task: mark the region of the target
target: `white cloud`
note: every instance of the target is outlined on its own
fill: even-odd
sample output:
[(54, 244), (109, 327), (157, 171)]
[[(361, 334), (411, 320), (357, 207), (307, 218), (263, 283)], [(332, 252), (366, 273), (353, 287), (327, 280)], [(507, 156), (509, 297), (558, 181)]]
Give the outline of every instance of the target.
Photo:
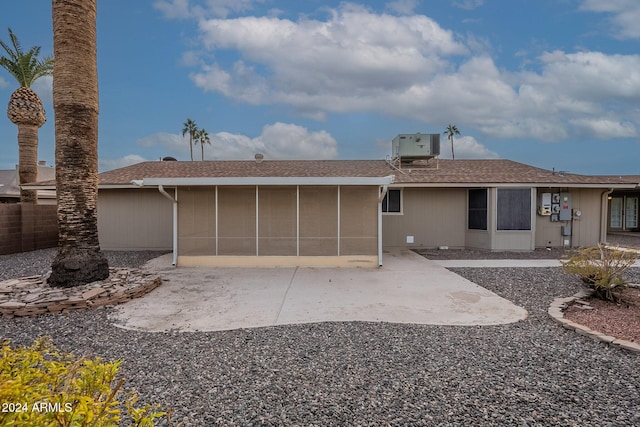
[(53, 104), (53, 76), (44, 76), (39, 78), (33, 83), (31, 87), (34, 92), (40, 97), (43, 103), (48, 104)]
[(123, 157), (115, 159), (99, 159), (99, 168), (100, 172), (102, 172), (119, 168), (143, 162), (148, 160), (141, 156), (136, 154), (130, 154)]
[[(401, 17), (374, 14), (360, 6), (344, 3), (339, 9), (331, 10), (331, 18), (326, 21), (302, 19), (296, 22), (274, 17), (245, 17), (234, 19), (213, 19), (200, 21), (200, 27), (205, 48), (213, 50), (239, 50), (244, 58), (227, 70), (220, 64), (207, 65), (190, 76), (199, 87), (252, 103), (279, 103), (288, 104), (306, 111), (334, 111), (341, 112), (368, 109), (373, 101), (384, 101), (387, 94), (406, 91), (414, 81), (422, 81), (443, 71), (449, 64), (440, 57), (467, 53), (467, 49), (455, 39), (452, 32), (443, 29), (432, 19), (420, 15)], [(268, 76), (256, 73), (254, 65), (268, 70)]]
[[(640, 55), (616, 55), (588, 51), (573, 53), (558, 51), (545, 53), (526, 65), (538, 69), (510, 72), (499, 68), (488, 54), (471, 52), (491, 52), (490, 46), (470, 36), (464, 44), (435, 21), (425, 15), (397, 16), (375, 13), (363, 6), (345, 3), (336, 9), (330, 9), (326, 20), (304, 18), (294, 21), (271, 16), (200, 20), (201, 40), (205, 51), (214, 51), (219, 59), (226, 50), (239, 54), (233, 63), (194, 61), (200, 68), (189, 75), (198, 87), (252, 105), (287, 104), (298, 114), (323, 121), (329, 113), (372, 113), (421, 121), (439, 126), (454, 122), (477, 128), (486, 135), (497, 138), (531, 138), (555, 142), (575, 135), (637, 137), (640, 127), (640, 116), (635, 105), (640, 93)], [(411, 7), (409, 2), (390, 2), (387, 7)], [(482, 1), (463, 3), (468, 6), (480, 6)]]
[(618, 137), (633, 137), (638, 135), (638, 131), (635, 125), (629, 122), (621, 122), (614, 120), (604, 118), (600, 119), (575, 119), (569, 121), (576, 129), (579, 133), (593, 137), (602, 139), (606, 139)]
[[(312, 132), (303, 127), (294, 124), (274, 123), (264, 127), (261, 134), (253, 138), (245, 135), (222, 132), (210, 135), (211, 145), (205, 145), (205, 160), (252, 160), (257, 152), (264, 154), (266, 159), (329, 159), (336, 158), (338, 154), (337, 141), (328, 133), (324, 131)], [(156, 133), (136, 141), (138, 146), (147, 148), (160, 147), (168, 153), (181, 155), (179, 160), (189, 158), (189, 144), (187, 139), (178, 134)], [(194, 159), (198, 159), (202, 156), (200, 146), (194, 146)]]
[(622, 39), (635, 39), (640, 37), (640, 4), (637, 0), (584, 0), (580, 8), (581, 10), (611, 14), (611, 16), (609, 20), (614, 31), (615, 36)]
[(142, 138), (136, 141), (136, 145), (144, 148), (159, 147), (163, 149), (168, 155), (173, 154), (186, 154), (189, 158), (189, 141), (188, 137), (184, 137), (180, 134), (174, 134), (159, 132)]
[[(453, 146), (454, 146), (455, 159), (495, 159), (500, 157), (497, 153), (490, 150), (480, 143), (473, 137), (469, 136), (463, 136), (454, 138)], [(441, 136), (441, 150), (440, 158), (448, 159), (452, 159), (451, 150), (451, 143), (445, 136)]]
[(0, 88), (4, 88), (9, 87), (9, 85), (7, 81), (1, 76), (0, 77)]

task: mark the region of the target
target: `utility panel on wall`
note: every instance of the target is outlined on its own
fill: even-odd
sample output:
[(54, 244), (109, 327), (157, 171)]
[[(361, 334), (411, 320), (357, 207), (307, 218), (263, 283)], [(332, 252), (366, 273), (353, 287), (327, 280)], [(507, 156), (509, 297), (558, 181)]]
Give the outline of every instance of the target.
[(560, 202), (559, 221), (568, 221), (572, 219), (572, 210), (571, 193), (560, 193)]
[(541, 193), (540, 197), (539, 198), (538, 210), (538, 214), (544, 216), (551, 215), (551, 204), (552, 206), (551, 200), (552, 196), (551, 193)]

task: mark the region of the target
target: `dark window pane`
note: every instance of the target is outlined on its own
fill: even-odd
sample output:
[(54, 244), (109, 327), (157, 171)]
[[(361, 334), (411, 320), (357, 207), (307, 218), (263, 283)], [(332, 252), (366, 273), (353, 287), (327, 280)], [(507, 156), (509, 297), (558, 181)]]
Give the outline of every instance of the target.
[(397, 213), (401, 212), (401, 204), (400, 200), (401, 196), (400, 197), (401, 190), (388, 190), (383, 200), (382, 205), (382, 212), (386, 212)]
[(470, 189), (468, 192), (468, 228), (470, 229), (487, 230), (487, 189)]
[(400, 190), (389, 190), (388, 193), (388, 212), (394, 212), (398, 213), (401, 211), (400, 206)]
[(531, 230), (531, 189), (497, 189), (497, 230)]

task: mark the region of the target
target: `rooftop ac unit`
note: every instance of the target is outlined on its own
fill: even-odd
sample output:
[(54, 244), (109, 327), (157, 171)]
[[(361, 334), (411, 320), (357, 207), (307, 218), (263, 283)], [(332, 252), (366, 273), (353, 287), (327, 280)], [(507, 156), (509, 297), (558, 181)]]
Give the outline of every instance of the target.
[(409, 161), (432, 158), (440, 154), (440, 134), (425, 134), (417, 133), (415, 134), (398, 134), (392, 141), (392, 158), (399, 158), (403, 161)]

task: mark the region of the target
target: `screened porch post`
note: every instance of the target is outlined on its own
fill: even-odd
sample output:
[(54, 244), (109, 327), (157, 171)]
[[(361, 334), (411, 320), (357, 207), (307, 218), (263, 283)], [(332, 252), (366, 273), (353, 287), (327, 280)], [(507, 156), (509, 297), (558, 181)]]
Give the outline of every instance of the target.
[(218, 216), (218, 187), (216, 184), (215, 189), (215, 233), (216, 237), (215, 242), (215, 255), (218, 256), (219, 254), (219, 237)]
[(339, 184), (337, 187), (337, 256), (340, 256), (341, 233), (341, 205), (340, 201), (341, 197), (341, 187)]
[(300, 256), (300, 187), (298, 184), (296, 187), (296, 256)]
[(255, 221), (256, 225), (256, 234), (255, 238), (256, 244), (256, 256), (259, 256), (259, 194), (258, 185), (256, 185), (255, 188), (255, 213), (256, 217)]

